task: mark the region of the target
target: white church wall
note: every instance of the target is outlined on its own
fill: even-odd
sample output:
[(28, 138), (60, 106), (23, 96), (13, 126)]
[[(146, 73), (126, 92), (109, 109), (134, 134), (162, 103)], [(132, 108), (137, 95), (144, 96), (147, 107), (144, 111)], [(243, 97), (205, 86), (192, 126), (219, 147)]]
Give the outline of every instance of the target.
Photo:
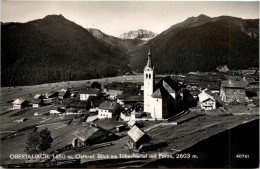
[(163, 114), (162, 111), (162, 104), (163, 106), (162, 101), (162, 99), (156, 98), (154, 98), (153, 101), (153, 111), (151, 111), (151, 114), (152, 118), (157, 119), (159, 120), (163, 118), (162, 115)]

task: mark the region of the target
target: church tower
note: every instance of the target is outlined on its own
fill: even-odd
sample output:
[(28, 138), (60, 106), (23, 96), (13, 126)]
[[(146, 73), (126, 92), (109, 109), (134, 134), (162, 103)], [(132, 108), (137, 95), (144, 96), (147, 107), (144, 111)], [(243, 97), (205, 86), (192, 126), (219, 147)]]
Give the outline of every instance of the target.
[(152, 113), (154, 108), (153, 107), (153, 101), (152, 96), (154, 88), (154, 68), (152, 62), (151, 56), (152, 56), (150, 48), (149, 49), (148, 56), (148, 60), (146, 65), (144, 69), (144, 112), (147, 112)]

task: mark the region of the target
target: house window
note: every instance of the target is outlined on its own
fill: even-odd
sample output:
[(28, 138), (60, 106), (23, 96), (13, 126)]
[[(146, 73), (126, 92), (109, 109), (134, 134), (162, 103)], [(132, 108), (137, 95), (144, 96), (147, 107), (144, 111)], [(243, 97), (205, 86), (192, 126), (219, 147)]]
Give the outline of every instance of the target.
[(146, 80), (148, 78), (148, 74), (146, 74)]
[(149, 79), (151, 79), (151, 74), (149, 74)]

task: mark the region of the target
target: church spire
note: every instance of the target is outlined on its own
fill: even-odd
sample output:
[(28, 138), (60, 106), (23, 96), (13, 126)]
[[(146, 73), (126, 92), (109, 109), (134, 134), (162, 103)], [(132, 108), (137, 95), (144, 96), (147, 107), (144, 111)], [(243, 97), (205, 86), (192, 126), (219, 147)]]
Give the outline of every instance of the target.
[(148, 57), (147, 65), (145, 66), (152, 68), (153, 68), (152, 59), (151, 60), (152, 52), (151, 54), (151, 49), (149, 46)]

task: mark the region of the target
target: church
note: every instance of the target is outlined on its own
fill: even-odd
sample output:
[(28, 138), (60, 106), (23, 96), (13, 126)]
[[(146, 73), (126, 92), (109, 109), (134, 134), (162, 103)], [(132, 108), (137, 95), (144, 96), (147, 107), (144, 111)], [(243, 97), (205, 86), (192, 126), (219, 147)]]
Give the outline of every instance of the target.
[(180, 95), (181, 89), (178, 83), (179, 82), (174, 81), (170, 76), (164, 77), (161, 80), (155, 84), (155, 78), (154, 67), (152, 61), (152, 54), (150, 49), (149, 48), (148, 56), (148, 60), (146, 65), (144, 69), (144, 112), (149, 113), (150, 113), (152, 118), (156, 120), (162, 120), (170, 117), (178, 113), (179, 111), (179, 101), (181, 97)]

